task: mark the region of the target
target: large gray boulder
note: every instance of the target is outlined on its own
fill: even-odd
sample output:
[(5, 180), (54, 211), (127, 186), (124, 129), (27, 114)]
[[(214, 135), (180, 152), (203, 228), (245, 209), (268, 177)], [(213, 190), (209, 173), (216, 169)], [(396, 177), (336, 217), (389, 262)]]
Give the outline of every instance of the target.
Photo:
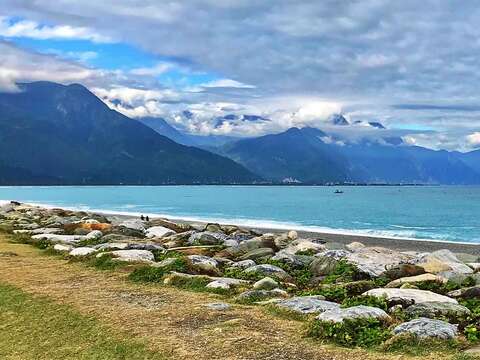
[(378, 308), (362, 305), (357, 306), (341, 309), (343, 308), (336, 308), (326, 311), (321, 314), (316, 318), (317, 320), (334, 322), (335, 323), (340, 323), (345, 320), (364, 319), (375, 319), (390, 322), (391, 320), (390, 316), (383, 310)]
[(278, 279), (282, 281), (290, 281), (293, 279), (292, 278), (287, 272), (280, 268), (274, 265), (266, 264), (262, 264), (260, 265), (256, 265), (248, 268), (244, 270), (245, 273), (250, 274), (256, 273), (265, 276), (273, 277)]
[(428, 272), (441, 275), (446, 277), (450, 274), (469, 274), (474, 273), (472, 269), (457, 258), (454, 253), (446, 249), (436, 251), (420, 255), (417, 259), (417, 265), (421, 266)]
[(458, 333), (457, 325), (453, 325), (441, 320), (436, 320), (425, 318), (418, 318), (410, 321), (399, 325), (392, 330), (395, 335), (407, 333), (412, 334), (420, 338), (437, 338), (446, 340), (455, 338)]
[(254, 261), (249, 259), (250, 260), (244, 260), (236, 262), (230, 265), (230, 267), (234, 268), (243, 269), (247, 269), (247, 268), (255, 266), (256, 264)]
[(111, 254), (114, 258), (120, 261), (131, 262), (143, 262), (150, 263), (154, 261), (154, 256), (152, 252), (147, 250), (118, 250), (114, 251), (100, 254), (99, 255), (107, 254)]
[(255, 260), (264, 258), (268, 258), (272, 257), (275, 253), (274, 252), (271, 248), (258, 248), (260, 249), (255, 249), (248, 252), (242, 256), (241, 255), (240, 260), (246, 260), (250, 259), (251, 260)]
[(224, 233), (217, 232), (203, 231), (205, 232), (200, 232), (192, 234), (188, 239), (188, 243), (192, 245), (196, 244), (205, 245), (219, 245), (223, 244), (226, 239), (227, 241), (227, 237)]
[(404, 306), (421, 303), (430, 302), (439, 302), (452, 303), (457, 304), (458, 302), (456, 300), (449, 297), (437, 294), (430, 291), (414, 289), (381, 288), (378, 288), (367, 291), (361, 295), (366, 295), (378, 297), (385, 297), (389, 303), (394, 304), (400, 304)]
[(328, 251), (316, 255), (315, 258), (310, 265), (310, 271), (316, 276), (322, 276), (331, 274), (335, 269), (340, 259), (346, 259), (349, 253), (344, 250), (328, 250)]
[(74, 257), (81, 256), (86, 256), (94, 253), (97, 251), (93, 248), (87, 247), (79, 247), (71, 250), (69, 253), (70, 256), (76, 256)]
[(187, 259), (192, 270), (198, 273), (202, 274), (215, 275), (219, 275), (218, 263), (216, 260), (207, 256), (197, 255), (188, 255)]
[(236, 300), (240, 302), (258, 302), (274, 298), (284, 298), (288, 297), (288, 293), (286, 291), (279, 289), (274, 289), (272, 290), (249, 290), (242, 293), (237, 296)]
[(363, 273), (371, 277), (378, 277), (384, 275), (388, 268), (403, 263), (407, 263), (414, 260), (414, 256), (396, 251), (395, 250), (379, 247), (367, 247), (358, 250), (347, 255), (346, 260), (350, 263), (356, 266), (359, 272)]
[(253, 289), (258, 290), (271, 290), (279, 287), (279, 284), (273, 279), (269, 277), (264, 277), (264, 278), (254, 283), (253, 288)]
[(118, 226), (122, 226), (128, 229), (130, 229), (144, 232), (146, 228), (145, 223), (145, 222), (139, 219), (129, 219), (119, 223)]
[(472, 287), (464, 288), (452, 291), (447, 294), (449, 296), (456, 298), (463, 299), (480, 298), (480, 286), (477, 285)]
[(147, 229), (146, 230), (145, 234), (147, 238), (161, 238), (176, 234), (175, 231), (172, 230), (168, 228), (161, 226), (154, 226)]
[(303, 314), (320, 313), (330, 310), (338, 309), (340, 305), (336, 303), (328, 301), (325, 301), (323, 296), (317, 296), (301, 296), (279, 301), (275, 303), (276, 306), (290, 310), (299, 313)]
[(427, 273), (423, 274), (414, 276), (400, 278), (392, 281), (385, 286), (391, 288), (395, 288), (400, 287), (405, 284), (414, 285), (418, 283), (432, 283), (445, 284), (448, 280), (441, 276)]
[(53, 243), (74, 244), (79, 242), (85, 239), (85, 236), (79, 235), (70, 235), (50, 234), (40, 234), (32, 236), (32, 240), (45, 240), (50, 242)]
[(434, 318), (441, 317), (446, 318), (455, 323), (459, 319), (467, 317), (471, 313), (469, 309), (464, 306), (458, 304), (441, 302), (425, 302), (421, 303), (412, 305), (405, 309), (405, 314), (411, 318), (418, 317)]
[(219, 278), (211, 282), (206, 285), (206, 288), (227, 290), (243, 285), (248, 284), (248, 281), (238, 279), (230, 278)]

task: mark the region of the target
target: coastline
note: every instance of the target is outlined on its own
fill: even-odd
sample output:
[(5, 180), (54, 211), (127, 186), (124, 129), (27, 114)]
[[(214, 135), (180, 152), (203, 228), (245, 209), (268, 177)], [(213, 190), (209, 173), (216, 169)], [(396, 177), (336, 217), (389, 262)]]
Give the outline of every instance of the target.
[[(361, 234), (349, 234), (334, 230), (327, 232), (309, 230), (302, 227), (291, 224), (284, 224), (280, 227), (276, 227), (247, 225), (233, 221), (223, 221), (217, 222), (224, 225), (236, 225), (240, 227), (253, 230), (264, 233), (268, 232), (275, 233), (280, 233), (291, 230), (296, 230), (300, 237), (308, 239), (316, 239), (330, 243), (336, 243), (340, 245), (344, 245), (354, 242), (360, 242), (369, 247), (375, 246), (388, 248), (401, 251), (431, 252), (442, 249), (448, 249), (455, 253), (464, 253), (480, 256), (480, 244), (439, 240), (392, 237), (373, 236)], [(26, 204), (47, 208), (61, 208), (69, 210), (80, 211), (102, 214), (118, 218), (138, 218), (141, 214), (136, 212), (120, 211), (63, 206), (59, 206), (47, 204), (24, 202)], [(178, 216), (171, 216), (167, 214), (145, 213), (142, 215), (148, 215), (151, 219), (158, 218), (163, 218), (182, 223), (186, 223), (198, 226), (203, 226), (214, 221), (201, 220)], [(8, 200), (0, 200), (0, 204), (11, 202)]]

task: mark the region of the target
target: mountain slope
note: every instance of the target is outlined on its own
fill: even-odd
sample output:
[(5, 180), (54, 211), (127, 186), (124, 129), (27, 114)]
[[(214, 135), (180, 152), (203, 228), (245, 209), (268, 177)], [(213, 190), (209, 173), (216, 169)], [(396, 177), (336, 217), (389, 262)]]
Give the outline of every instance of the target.
[(178, 143), (183, 145), (199, 147), (209, 151), (214, 150), (216, 146), (221, 146), (229, 142), (236, 140), (237, 138), (229, 136), (215, 135), (207, 135), (205, 136), (188, 134), (178, 130), (171, 125), (163, 118), (147, 117), (139, 118), (137, 120), (149, 127), (161, 135), (165, 136)]
[[(226, 158), (196, 148), (183, 146), (161, 135), (144, 125), (108, 108), (104, 103), (82, 86), (77, 84), (66, 86), (48, 82), (37, 82), (28, 84), (21, 84), (21, 93), (0, 93), (0, 163), (16, 169), (16, 173), (31, 174), (32, 178), (43, 179), (57, 179), (53, 183), (64, 184), (138, 184), (245, 183), (259, 179), (240, 165)], [(6, 183), (15, 183), (26, 180), (20, 174), (18, 179), (11, 179)], [(35, 183), (45, 182), (31, 180)]]
[(309, 183), (342, 182), (349, 180), (345, 167), (345, 160), (339, 155), (331, 152), (326, 144), (320, 138), (326, 135), (318, 129), (308, 128), (301, 129), (292, 128), (280, 134), (268, 135), (256, 138), (240, 140), (223, 148), (222, 153), (242, 164), (249, 169), (267, 179), (277, 181), (298, 181)]
[[(453, 153), (445, 151), (436, 151), (424, 148), (404, 145), (402, 141), (393, 141), (387, 138), (382, 142), (362, 141), (354, 143), (336, 142), (321, 130), (310, 128), (293, 128), (283, 133), (238, 141), (223, 148), (223, 153), (266, 179), (280, 181), (290, 178), (309, 184), (321, 184), (331, 182), (446, 184), (480, 184), (480, 173)], [(475, 162), (476, 156), (472, 153), (470, 162)]]

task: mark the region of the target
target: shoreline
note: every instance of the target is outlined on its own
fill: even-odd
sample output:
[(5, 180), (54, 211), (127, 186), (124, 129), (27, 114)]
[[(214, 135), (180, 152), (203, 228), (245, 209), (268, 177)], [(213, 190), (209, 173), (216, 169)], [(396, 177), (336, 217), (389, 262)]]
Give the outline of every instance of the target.
[[(186, 223), (199, 226), (203, 226), (209, 223), (214, 222), (224, 225), (236, 225), (240, 227), (253, 230), (264, 233), (268, 232), (275, 233), (280, 233), (292, 230), (296, 230), (300, 238), (312, 239), (316, 239), (331, 243), (336, 243), (344, 245), (354, 242), (360, 242), (369, 247), (375, 246), (388, 248), (401, 251), (431, 252), (442, 249), (448, 249), (455, 253), (466, 253), (480, 256), (480, 244), (427, 239), (402, 238), (374, 236), (359, 234), (349, 234), (338, 232), (330, 232), (314, 231), (293, 225), (285, 224), (281, 228), (240, 224), (233, 221), (229, 222), (221, 221), (213, 221), (201, 220), (178, 216), (171, 216), (167, 214), (143, 213), (151, 218), (163, 218), (181, 223)], [(47, 204), (21, 202), (26, 204), (46, 208), (59, 208), (76, 211), (82, 211), (101, 214), (119, 218), (137, 218), (142, 214), (137, 212), (119, 211), (76, 207), (58, 206)], [(0, 204), (11, 202), (6, 200), (0, 200)]]

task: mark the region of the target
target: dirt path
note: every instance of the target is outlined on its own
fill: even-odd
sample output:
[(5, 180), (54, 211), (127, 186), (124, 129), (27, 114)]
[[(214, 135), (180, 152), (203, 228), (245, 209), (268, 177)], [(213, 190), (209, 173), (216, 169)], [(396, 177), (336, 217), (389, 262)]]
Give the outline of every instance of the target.
[(161, 286), (143, 286), (128, 282), (123, 273), (102, 272), (52, 257), (42, 255), (40, 251), (28, 245), (8, 243), (6, 239), (0, 236), (0, 281), (16, 286), (29, 293), (46, 296), (58, 303), (69, 304), (82, 313), (94, 316), (114, 330), (146, 341), (151, 349), (158, 350), (174, 359), (312, 359), (332, 360), (353, 359), (402, 359), (406, 357), (367, 353), (361, 350), (337, 350), (303, 337), (303, 322), (280, 319), (266, 313), (259, 307), (234, 305), (231, 310), (223, 311), (210, 310), (204, 307), (206, 303), (219, 301), (219, 296), (200, 293), (194, 293)]

